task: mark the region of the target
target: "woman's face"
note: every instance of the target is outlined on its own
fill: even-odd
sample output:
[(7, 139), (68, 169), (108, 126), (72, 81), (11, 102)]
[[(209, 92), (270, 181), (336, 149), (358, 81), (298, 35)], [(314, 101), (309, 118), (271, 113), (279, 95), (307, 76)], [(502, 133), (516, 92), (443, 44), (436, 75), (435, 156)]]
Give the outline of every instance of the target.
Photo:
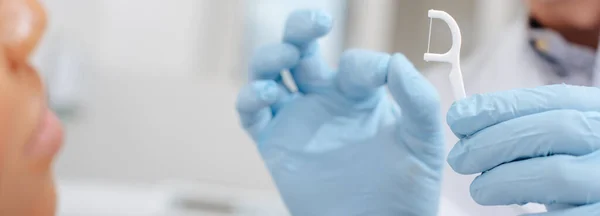
[(600, 28), (600, 0), (528, 0), (530, 8), (530, 11), (536, 19), (545, 25), (549, 25), (554, 28), (565, 29), (577, 29), (581, 31), (598, 31)]
[(44, 30), (46, 22), (46, 16), (40, 4), (35, 0), (0, 0), (0, 148), (0, 215), (45, 216), (54, 215), (55, 207), (55, 194), (51, 166), (54, 157), (57, 153), (62, 143), (62, 129), (55, 115), (50, 112), (46, 104), (46, 94), (39, 75), (28, 63), (28, 58), (34, 49)]

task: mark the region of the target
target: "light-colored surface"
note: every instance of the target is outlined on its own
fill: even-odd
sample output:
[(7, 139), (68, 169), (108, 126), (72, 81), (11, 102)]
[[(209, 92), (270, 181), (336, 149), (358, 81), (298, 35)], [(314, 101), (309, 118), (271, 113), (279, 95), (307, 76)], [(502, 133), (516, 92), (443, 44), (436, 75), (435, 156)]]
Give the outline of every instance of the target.
[(479, 1), (474, 8), (474, 21), (473, 19), (474, 28), (478, 30), (473, 32), (474, 36), (475, 45), (485, 43), (485, 41), (500, 40), (503, 32), (505, 28), (498, 28), (501, 26), (506, 26), (514, 22), (518, 21), (518, 15), (526, 11), (525, 4), (523, 0), (487, 0), (483, 1)]
[[(284, 216), (289, 214), (275, 193), (271, 191), (257, 190), (227, 187), (220, 185), (205, 184), (200, 182), (183, 182), (179, 181), (156, 184), (132, 184), (104, 181), (74, 181), (59, 181), (58, 191), (60, 196), (58, 216), (182, 216)], [(466, 212), (443, 197), (440, 210), (444, 216), (468, 216)], [(195, 205), (179, 205), (182, 203), (191, 203)]]
[(197, 215), (210, 216), (282, 216), (289, 215), (277, 195), (271, 191), (254, 190), (228, 187), (217, 185), (204, 184), (200, 182), (166, 182), (159, 184), (129, 184), (106, 181), (59, 181), (59, 203), (58, 216), (180, 216)]
[[(197, 20), (209, 20), (203, 14), (205, 1), (183, 0), (166, 4), (162, 1), (93, 1), (57, 0), (47, 2), (52, 22), (49, 39), (58, 32), (77, 45), (82, 56), (81, 68), (86, 84), (83, 90), (85, 97), (77, 116), (66, 120), (67, 137), (65, 148), (57, 164), (58, 175), (67, 178), (82, 178), (150, 182), (165, 179), (193, 179), (256, 188), (272, 188), (269, 178), (252, 143), (238, 126), (237, 118), (233, 106), (237, 89), (228, 72), (240, 58), (232, 53), (227, 53), (214, 44), (225, 44), (242, 36), (231, 31), (232, 25), (205, 25)], [(220, 17), (227, 17), (230, 13), (219, 13)], [(204, 54), (198, 50), (211, 50)], [(209, 38), (219, 38), (216, 43)]]

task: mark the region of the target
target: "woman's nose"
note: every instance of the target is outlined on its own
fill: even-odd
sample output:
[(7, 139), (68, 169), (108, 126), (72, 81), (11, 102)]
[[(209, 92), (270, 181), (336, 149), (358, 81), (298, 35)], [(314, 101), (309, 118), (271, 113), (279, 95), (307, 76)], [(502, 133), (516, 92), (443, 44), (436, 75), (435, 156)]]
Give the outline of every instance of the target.
[(43, 8), (37, 0), (2, 0), (0, 3), (0, 39), (11, 65), (25, 63), (41, 38), (46, 26), (46, 15)]

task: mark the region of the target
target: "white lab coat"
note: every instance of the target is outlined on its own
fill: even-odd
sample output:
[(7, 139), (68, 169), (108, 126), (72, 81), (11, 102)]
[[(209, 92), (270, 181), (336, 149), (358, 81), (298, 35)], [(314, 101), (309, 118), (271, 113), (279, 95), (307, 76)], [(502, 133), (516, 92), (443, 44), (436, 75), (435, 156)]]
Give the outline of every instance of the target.
[[(487, 45), (480, 46), (471, 57), (462, 61), (462, 69), (467, 95), (528, 87), (534, 87), (558, 82), (558, 75), (552, 74), (550, 66), (529, 46), (527, 31), (526, 18), (508, 27), (498, 41), (488, 41)], [(476, 175), (470, 176), (463, 176), (456, 173), (446, 164), (443, 187), (440, 216), (468, 216), (473, 215), (502, 216), (518, 215), (526, 213), (545, 211), (543, 205), (531, 204), (524, 206), (481, 206), (475, 203), (470, 196), (469, 189), (470, 184)], [(431, 81), (438, 90), (442, 101), (442, 111), (447, 111), (454, 100), (448, 78), (449, 68), (441, 66), (425, 73), (426, 77)], [(447, 125), (446, 132), (447, 152), (458, 141), (452, 133)]]

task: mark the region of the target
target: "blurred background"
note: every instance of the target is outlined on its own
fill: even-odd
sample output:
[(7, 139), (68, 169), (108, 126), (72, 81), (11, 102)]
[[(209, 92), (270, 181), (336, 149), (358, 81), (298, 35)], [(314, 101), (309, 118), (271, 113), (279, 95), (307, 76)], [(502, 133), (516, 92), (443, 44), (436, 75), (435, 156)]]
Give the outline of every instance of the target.
[[(323, 42), (325, 56), (333, 66), (343, 50), (349, 48), (365, 48), (388, 52), (403, 52), (425, 73), (430, 66), (421, 59), (427, 48), (429, 23), (427, 9), (447, 10), (457, 21), (463, 33), (463, 56), (467, 57), (482, 42), (493, 39), (523, 6), (519, 0), (419, 0), (225, 0), (221, 1), (201, 0), (90, 0), (44, 0), (50, 19), (50, 27), (34, 59), (46, 79), (53, 108), (59, 113), (66, 127), (66, 145), (56, 165), (60, 199), (60, 216), (217, 215), (285, 215), (286, 211), (252, 142), (239, 127), (234, 105), (237, 90), (246, 82), (246, 62), (253, 50), (262, 44), (280, 41), (286, 16), (296, 8), (319, 8), (330, 12), (336, 19), (335, 29)], [(433, 21), (431, 52), (444, 53), (450, 46), (450, 32), (443, 22)]]

